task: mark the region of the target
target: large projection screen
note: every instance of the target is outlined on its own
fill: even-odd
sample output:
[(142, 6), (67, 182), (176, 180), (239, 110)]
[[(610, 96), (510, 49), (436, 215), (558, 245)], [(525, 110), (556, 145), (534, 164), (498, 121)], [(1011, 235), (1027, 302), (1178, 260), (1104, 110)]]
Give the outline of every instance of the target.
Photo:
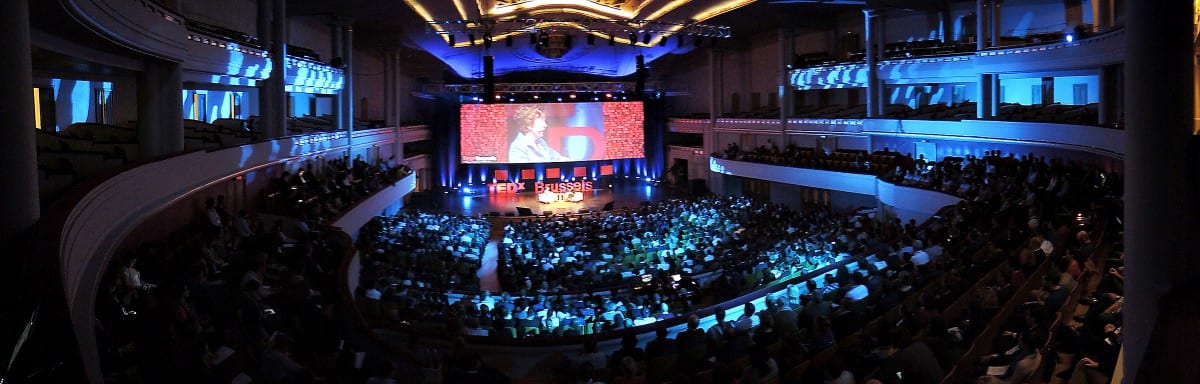
[(518, 163), (532, 163), (590, 161), (645, 157), (642, 102), (592, 102), (588, 103), (481, 104), (463, 104), (460, 110), (460, 134), (461, 162), (467, 164)]

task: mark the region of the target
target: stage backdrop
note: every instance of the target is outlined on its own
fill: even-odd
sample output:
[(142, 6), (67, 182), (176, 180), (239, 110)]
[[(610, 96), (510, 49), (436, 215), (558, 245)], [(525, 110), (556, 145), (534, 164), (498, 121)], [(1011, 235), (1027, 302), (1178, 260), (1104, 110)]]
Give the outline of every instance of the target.
[(463, 164), (573, 162), (641, 158), (646, 156), (644, 129), (645, 120), (642, 102), (593, 102), (589, 103), (495, 104), (463, 104), (460, 110), (460, 159)]

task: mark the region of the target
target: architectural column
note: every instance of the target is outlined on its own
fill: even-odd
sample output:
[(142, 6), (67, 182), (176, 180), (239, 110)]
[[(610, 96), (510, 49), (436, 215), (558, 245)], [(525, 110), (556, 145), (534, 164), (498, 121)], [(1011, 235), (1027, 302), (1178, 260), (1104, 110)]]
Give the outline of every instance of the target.
[(986, 38), (987, 36), (987, 23), (988, 19), (987, 14), (988, 6), (987, 0), (976, 0), (975, 30), (976, 42), (976, 49), (981, 51), (987, 48)]
[(343, 62), (345, 66), (343, 71), (344, 75), (344, 84), (341, 93), (342, 104), (340, 105), (341, 109), (339, 115), (343, 122), (343, 126), (347, 133), (347, 140), (349, 140), (354, 128), (354, 108), (355, 102), (354, 85), (353, 34), (353, 28), (351, 20), (345, 20), (342, 28), (341, 45)]
[(154, 59), (145, 59), (145, 68), (138, 79), (137, 113), (138, 159), (148, 159), (184, 151), (182, 67), (181, 63)]
[(396, 160), (391, 164), (400, 164), (403, 160), (403, 138), (398, 128), (400, 124), (399, 114), (400, 108), (400, 102), (402, 98), (399, 85), (399, 52), (393, 48), (387, 48), (384, 52), (384, 114), (385, 126), (390, 127), (397, 127), (395, 138), (392, 148), (392, 153)]
[(780, 118), (781, 122), (780, 127), (780, 138), (778, 145), (782, 148), (786, 146), (787, 140), (785, 132), (787, 130), (788, 120), (793, 115), (795, 94), (790, 83), (790, 72), (792, 60), (795, 53), (795, 31), (790, 28), (781, 28), (779, 32), (780, 58), (780, 69), (778, 93)]
[(999, 46), (1001, 35), (1001, 18), (1002, 14), (1001, 7), (1001, 0), (991, 0), (991, 8), (988, 12), (989, 18), (988, 26), (989, 34), (989, 47), (995, 47)]
[[(331, 56), (337, 60), (332, 60), (342, 69), (346, 68), (345, 61), (342, 32), (344, 27), (344, 23), (340, 18), (335, 18), (330, 24), (331, 39)], [(332, 102), (333, 115), (337, 116), (334, 122), (335, 130), (346, 130), (345, 121), (341, 118), (342, 114), (343, 94), (340, 90), (338, 93), (333, 96), (333, 104)], [(345, 81), (350, 79), (344, 78)]]
[(400, 53), (394, 48), (385, 48), (383, 54), (383, 115), (384, 125), (389, 127), (400, 125), (400, 72)]
[(1100, 68), (1098, 79), (1099, 92), (1098, 111), (1098, 123), (1102, 125), (1119, 124), (1123, 102), (1123, 92), (1121, 92), (1122, 82), (1121, 65), (1107, 65)]
[(987, 118), (994, 117), (998, 108), (999, 92), (999, 74), (986, 74), (979, 74), (979, 80), (977, 84), (978, 99), (977, 102), (977, 118), (983, 119)]
[[(28, 257), (33, 243), (32, 228), (40, 216), (39, 205), (37, 159), (34, 124), (34, 109), (28, 0), (0, 1), (0, 15), (9, 32), (0, 35), (0, 68), (6, 68), (0, 75), (6, 85), (0, 93), (0, 121), (6, 122), (4, 140), (0, 143), (6, 159), (0, 163), (0, 190), (4, 191), (5, 197), (0, 204), (0, 241), (14, 248), (8, 255), (0, 256), (0, 260), (8, 261), (8, 257), (19, 258)], [(0, 276), (17, 278), (21, 268), (8, 268), (14, 275), (4, 274)], [(3, 264), (10, 266), (21, 264)]]
[[(709, 65), (710, 97), (709, 104), (710, 120), (702, 139), (705, 153), (708, 158), (720, 150), (715, 128), (717, 119), (721, 116), (723, 108), (723, 51), (713, 48), (709, 50)], [(724, 195), (724, 179), (725, 175), (717, 173), (710, 173), (708, 186), (711, 192), (718, 195)], [(709, 164), (705, 163), (703, 167), (709, 170)]]
[(940, 7), (941, 8), (936, 11), (939, 19), (939, 34), (941, 43), (946, 44), (955, 40), (952, 35), (953, 27), (953, 20), (948, 3)]
[(1096, 32), (1105, 32), (1111, 29), (1114, 23), (1114, 0), (1094, 0), (1092, 4), (1093, 22)]
[[(264, 45), (268, 46), (271, 66), (270, 77), (260, 82), (259, 99), (259, 119), (256, 128), (262, 139), (269, 139), (282, 137), (287, 134), (287, 122), (288, 114), (285, 76), (286, 72), (287, 36), (286, 1), (282, 0), (261, 0), (260, 4), (264, 2), (272, 3), (267, 7), (267, 33), (259, 36), (264, 40)], [(259, 10), (259, 29), (261, 33), (264, 28), (264, 6), (260, 5)]]
[(1200, 382), (1195, 365), (1186, 358), (1195, 349), (1198, 298), (1195, 282), (1200, 276), (1200, 262), (1190, 241), (1197, 234), (1196, 188), (1197, 176), (1196, 137), (1191, 130), (1195, 114), (1193, 102), (1194, 63), (1192, 2), (1175, 1), (1161, 2), (1126, 1), (1125, 73), (1126, 131), (1125, 180), (1125, 286), (1123, 358), (1126, 382)]
[(887, 54), (886, 13), (881, 9), (875, 11), (875, 34), (873, 38), (875, 42), (877, 59), (875, 65), (876, 75), (870, 77), (870, 84), (876, 89), (873, 93), (875, 100), (875, 116), (882, 116), (886, 107), (888, 95), (884, 79), (878, 70), (880, 63), (887, 58)]
[(870, 9), (863, 9), (864, 21), (865, 59), (867, 68), (866, 93), (866, 117), (870, 118), (879, 116), (881, 109), (879, 93), (881, 92), (879, 85), (878, 62), (877, 57), (882, 55), (877, 42), (879, 39), (878, 27), (876, 24), (876, 20), (880, 14), (878, 10)]
[[(1069, 33), (1073, 33), (1075, 27), (1083, 25), (1082, 4), (1084, 0), (1064, 0), (1065, 18), (1066, 27)], [(1081, 38), (1080, 36), (1076, 36), (1076, 38)]]

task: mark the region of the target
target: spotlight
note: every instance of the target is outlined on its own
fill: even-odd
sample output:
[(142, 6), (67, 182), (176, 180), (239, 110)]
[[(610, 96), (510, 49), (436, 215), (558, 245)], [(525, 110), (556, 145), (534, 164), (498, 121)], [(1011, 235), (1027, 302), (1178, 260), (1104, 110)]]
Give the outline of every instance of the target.
[(1067, 34), (1065, 37), (1066, 42), (1070, 43), (1074, 41), (1074, 37), (1073, 34)]

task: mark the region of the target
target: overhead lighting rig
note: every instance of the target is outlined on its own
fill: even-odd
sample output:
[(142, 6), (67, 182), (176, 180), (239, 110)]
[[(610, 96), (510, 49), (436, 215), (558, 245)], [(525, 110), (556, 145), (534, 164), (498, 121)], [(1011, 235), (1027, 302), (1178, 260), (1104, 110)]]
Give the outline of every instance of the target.
[(473, 34), (477, 36), (493, 36), (526, 33), (535, 33), (545, 30), (576, 30), (588, 33), (597, 33), (609, 36), (619, 35), (623, 36), (632, 33), (647, 35), (658, 35), (663, 37), (676, 36), (690, 36), (716, 38), (731, 38), (731, 27), (722, 25), (654, 20), (632, 20), (581, 18), (510, 18), (509, 19), (437, 20), (427, 22), (427, 32), (441, 35), (460, 35)]

